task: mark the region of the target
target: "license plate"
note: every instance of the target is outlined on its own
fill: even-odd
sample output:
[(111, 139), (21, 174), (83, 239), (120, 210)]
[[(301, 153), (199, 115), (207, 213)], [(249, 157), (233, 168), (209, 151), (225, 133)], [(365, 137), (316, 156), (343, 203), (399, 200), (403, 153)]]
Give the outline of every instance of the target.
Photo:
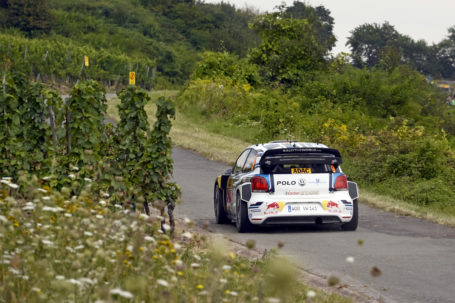
[(318, 212), (320, 209), (318, 205), (314, 203), (310, 204), (295, 204), (287, 205), (287, 209), (288, 213), (303, 213), (314, 212)]
[(291, 170), (292, 174), (306, 174), (311, 173), (311, 168), (292, 168)]

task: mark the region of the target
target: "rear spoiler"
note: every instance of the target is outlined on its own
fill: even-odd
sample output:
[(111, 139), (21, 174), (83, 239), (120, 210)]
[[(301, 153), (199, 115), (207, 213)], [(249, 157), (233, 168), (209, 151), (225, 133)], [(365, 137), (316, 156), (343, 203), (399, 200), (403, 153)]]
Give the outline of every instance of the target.
[(299, 162), (304, 161), (309, 163), (316, 162), (323, 162), (329, 164), (335, 164), (340, 165), (342, 162), (341, 154), (338, 150), (330, 148), (287, 148), (283, 149), (273, 149), (265, 151), (261, 158), (259, 162), (260, 166), (266, 166), (281, 163), (280, 159), (284, 157), (288, 159), (283, 159), (283, 162), (288, 162), (290, 158), (298, 158)]

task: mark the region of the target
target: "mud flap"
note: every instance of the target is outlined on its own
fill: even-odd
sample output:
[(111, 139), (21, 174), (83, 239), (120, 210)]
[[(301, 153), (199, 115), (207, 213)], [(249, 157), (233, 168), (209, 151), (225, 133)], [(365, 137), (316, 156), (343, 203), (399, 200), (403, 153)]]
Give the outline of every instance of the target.
[(358, 199), (359, 195), (358, 192), (358, 188), (357, 183), (349, 181), (348, 182), (348, 188), (349, 194), (352, 200)]

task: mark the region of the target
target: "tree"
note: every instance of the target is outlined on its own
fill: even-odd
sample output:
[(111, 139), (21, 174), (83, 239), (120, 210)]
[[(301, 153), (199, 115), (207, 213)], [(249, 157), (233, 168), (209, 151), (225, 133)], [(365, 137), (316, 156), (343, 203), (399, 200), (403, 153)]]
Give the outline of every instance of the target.
[(313, 7), (299, 1), (294, 1), (292, 6), (288, 7), (284, 7), (285, 11), (285, 16), (298, 19), (307, 19), (315, 28), (317, 32), (317, 37), (320, 42), (326, 44), (330, 51), (334, 45), (335, 41), (333, 33), (334, 18), (330, 14), (330, 10), (329, 10), (322, 6)]
[(381, 60), (382, 56), (386, 51), (386, 47), (391, 48), (391, 47), (398, 48), (398, 41), (400, 38), (400, 34), (393, 28), (395, 27), (386, 22), (381, 25), (376, 23), (372, 24), (366, 24), (356, 27), (351, 33), (351, 35), (348, 39), (346, 45), (350, 47), (353, 60), (355, 66), (360, 67), (364, 65), (368, 67), (376, 66)]
[(32, 36), (37, 32), (49, 32), (52, 22), (52, 17), (47, 0), (8, 0), (8, 24), (11, 26), (16, 27)]
[(258, 47), (251, 50), (249, 58), (251, 62), (260, 66), (262, 75), (265, 80), (271, 82), (277, 82), (282, 84), (291, 85), (301, 81), (302, 73), (317, 70), (321, 68), (325, 62), (325, 58), (330, 48), (334, 45), (335, 39), (333, 36), (328, 40), (319, 39), (318, 31), (321, 25), (315, 20), (303, 19), (295, 19), (286, 12), (282, 6), (279, 12), (272, 13), (259, 16), (250, 27), (262, 38), (262, 42)]

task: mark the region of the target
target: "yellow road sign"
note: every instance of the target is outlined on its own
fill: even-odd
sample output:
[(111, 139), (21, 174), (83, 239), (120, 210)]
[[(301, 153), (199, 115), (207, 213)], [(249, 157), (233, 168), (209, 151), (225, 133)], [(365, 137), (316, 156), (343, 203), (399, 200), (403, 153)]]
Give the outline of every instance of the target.
[(135, 79), (136, 78), (135, 76), (135, 72), (130, 72), (129, 75), (129, 84), (131, 85), (135, 85), (135, 81), (136, 83)]
[(84, 56), (84, 58), (85, 66), (88, 67), (89, 65), (89, 60), (88, 56)]

